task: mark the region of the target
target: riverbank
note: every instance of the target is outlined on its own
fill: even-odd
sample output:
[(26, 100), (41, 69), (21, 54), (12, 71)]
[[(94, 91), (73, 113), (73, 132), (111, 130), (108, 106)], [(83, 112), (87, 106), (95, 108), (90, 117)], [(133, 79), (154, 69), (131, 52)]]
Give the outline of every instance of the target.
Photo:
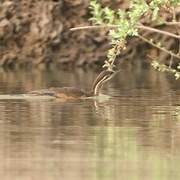
[[(89, 21), (90, 16), (88, 7), (89, 5), (89, 1), (74, 0), (49, 1), (51, 0), (44, 1), (40, 0), (25, 0), (19, 1), (7, 0), (1, 2), (0, 7), (0, 66), (6, 67), (15, 66), (32, 66), (47, 65), (51, 63), (68, 66), (83, 66), (102, 65), (104, 60), (106, 59), (106, 53), (110, 45), (107, 39), (107, 32), (103, 30), (84, 30), (72, 32), (69, 28), (80, 26), (85, 26), (90, 24)], [(129, 44), (127, 49), (119, 58), (124, 60), (131, 60), (138, 56), (145, 56), (147, 49), (144, 42), (142, 42), (138, 39), (132, 39), (128, 41)], [(128, 6), (127, 2), (123, 1), (119, 1), (113, 2), (103, 0), (104, 5), (109, 5), (113, 8), (121, 7), (125, 10)], [(175, 41), (164, 38), (163, 41), (168, 44), (168, 48), (174, 47)], [(158, 55), (159, 51), (150, 48), (149, 52)], [(162, 58), (166, 58), (163, 54)], [(148, 35), (151, 37), (152, 33)], [(157, 39), (162, 38), (158, 36)]]

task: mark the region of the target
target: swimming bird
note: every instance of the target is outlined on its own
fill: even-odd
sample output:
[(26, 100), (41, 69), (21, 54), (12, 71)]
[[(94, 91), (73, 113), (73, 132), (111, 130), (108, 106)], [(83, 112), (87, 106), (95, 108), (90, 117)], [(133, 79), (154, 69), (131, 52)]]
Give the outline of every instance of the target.
[(105, 83), (106, 82), (110, 80), (116, 73), (116, 71), (112, 70), (104, 70), (98, 75), (93, 84), (92, 87), (91, 91), (87, 92), (84, 91), (74, 87), (52, 87), (48, 89), (44, 89), (35, 91), (28, 92), (30, 93), (27, 94), (36, 95), (43, 96), (41, 95), (53, 96), (57, 98), (70, 99), (76, 99), (89, 97), (98, 96), (99, 93)]

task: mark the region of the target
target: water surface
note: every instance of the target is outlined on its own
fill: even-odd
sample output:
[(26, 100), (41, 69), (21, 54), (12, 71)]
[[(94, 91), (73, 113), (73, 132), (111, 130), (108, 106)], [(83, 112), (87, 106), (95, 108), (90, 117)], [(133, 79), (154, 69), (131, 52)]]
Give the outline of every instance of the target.
[(51, 99), (2, 99), (3, 95), (14, 95), (23, 94), (30, 90), (45, 88), (52, 86), (77, 86), (84, 89), (89, 89), (97, 73), (92, 71), (86, 71), (78, 70), (71, 72), (53, 69), (53, 70), (16, 71), (0, 72), (0, 163), (0, 171), (1, 179), (6, 180), (10, 180), (14, 179), (21, 180), (57, 180), (61, 179), (70, 180), (117, 180), (121, 179), (128, 180), (138, 180), (142, 179), (151, 180), (176, 180), (180, 179), (179, 166), (180, 168), (180, 114), (179, 81), (175, 81), (170, 75), (155, 72), (152, 70), (135, 71), (123, 70), (111, 81), (103, 89), (103, 94), (108, 94), (110, 98), (103, 98), (72, 101), (62, 101)]

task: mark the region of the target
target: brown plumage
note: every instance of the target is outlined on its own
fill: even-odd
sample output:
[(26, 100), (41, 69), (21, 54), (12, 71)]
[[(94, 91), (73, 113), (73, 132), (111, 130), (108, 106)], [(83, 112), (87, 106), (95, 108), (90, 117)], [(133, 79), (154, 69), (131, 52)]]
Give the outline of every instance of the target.
[(83, 97), (88, 97), (89, 95), (89, 94), (77, 88), (73, 87), (51, 87), (53, 88), (39, 90), (35, 91), (34, 91), (29, 92), (29, 94), (42, 96), (43, 95), (53, 96), (58, 98), (69, 99), (73, 99)]
[(103, 71), (98, 75), (93, 84), (92, 89), (90, 92), (84, 92), (84, 91), (74, 87), (54, 87), (47, 89), (45, 89), (34, 91), (29, 92), (29, 94), (36, 95), (47, 95), (57, 97), (57, 98), (68, 99), (84, 98), (86, 97), (97, 96), (99, 93), (104, 83), (111, 79), (114, 75), (115, 73), (114, 71), (106, 70), (104, 71)]

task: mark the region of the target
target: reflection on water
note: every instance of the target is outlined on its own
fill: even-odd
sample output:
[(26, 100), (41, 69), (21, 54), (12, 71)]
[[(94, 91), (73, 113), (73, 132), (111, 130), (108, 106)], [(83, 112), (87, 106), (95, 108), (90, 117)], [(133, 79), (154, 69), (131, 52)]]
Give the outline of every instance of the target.
[[(104, 93), (110, 94), (111, 98), (103, 100), (98, 99), (94, 99), (63, 102), (57, 100), (47, 99), (32, 100), (28, 99), (0, 99), (0, 175), (3, 180), (9, 180), (13, 179), (22, 180), (42, 179), (46, 180), (57, 180), (61, 179), (72, 180), (82, 180), (86, 179), (93, 180), (110, 180), (129, 179), (140, 180), (138, 179), (159, 180), (180, 179), (179, 169), (180, 165), (180, 111), (179, 86), (178, 81), (170, 81), (170, 77), (147, 70), (143, 72), (133, 72), (126, 70), (122, 70), (104, 89)], [(54, 71), (12, 72), (4, 72), (0, 73), (0, 94), (19, 94), (31, 90), (60, 85), (64, 86), (77, 84), (82, 88), (89, 88), (95, 76), (95, 72), (65, 72), (52, 70)]]

